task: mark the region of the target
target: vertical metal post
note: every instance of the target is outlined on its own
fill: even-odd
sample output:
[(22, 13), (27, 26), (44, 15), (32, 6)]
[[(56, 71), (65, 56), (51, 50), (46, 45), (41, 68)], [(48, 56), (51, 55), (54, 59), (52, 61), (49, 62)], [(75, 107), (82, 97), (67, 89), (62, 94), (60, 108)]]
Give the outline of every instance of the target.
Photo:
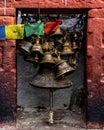
[(53, 108), (53, 91), (54, 90), (50, 89), (50, 95), (49, 93), (50, 99), (50, 109), (52, 112)]

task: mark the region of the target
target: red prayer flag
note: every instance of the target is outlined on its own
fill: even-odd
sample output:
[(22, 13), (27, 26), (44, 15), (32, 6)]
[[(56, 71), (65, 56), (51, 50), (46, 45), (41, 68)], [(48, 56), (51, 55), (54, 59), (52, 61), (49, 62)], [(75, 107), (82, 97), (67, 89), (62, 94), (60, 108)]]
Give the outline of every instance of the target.
[(55, 20), (57, 21), (53, 21), (45, 22), (44, 27), (44, 33), (47, 35), (51, 33), (55, 32), (58, 27), (62, 22), (62, 20)]

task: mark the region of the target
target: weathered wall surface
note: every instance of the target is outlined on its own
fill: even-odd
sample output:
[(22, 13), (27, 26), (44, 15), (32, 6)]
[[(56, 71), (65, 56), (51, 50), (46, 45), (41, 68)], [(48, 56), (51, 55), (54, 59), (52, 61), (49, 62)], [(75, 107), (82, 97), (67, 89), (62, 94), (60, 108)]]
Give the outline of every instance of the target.
[[(43, 8), (52, 8), (81, 9), (88, 9), (87, 39), (87, 43), (86, 45), (87, 49), (86, 53), (86, 75), (87, 81), (86, 79), (87, 95), (87, 113), (88, 117), (87, 122), (91, 121), (92, 122), (104, 123), (104, 103), (103, 105), (104, 99), (104, 48), (104, 0), (67, 0), (65, 4), (65, 0), (40, 0), (40, 7)], [(1, 117), (0, 121), (6, 121), (11, 120), (11, 121), (15, 120), (16, 100), (16, 49), (16, 45), (15, 41), (11, 40), (7, 40), (5, 41), (0, 41), (0, 100), (1, 104), (0, 109), (0, 117)], [(4, 25), (17, 23), (16, 22), (16, 8), (38, 8), (38, 1), (30, 0), (7, 0), (6, 3), (2, 0), (0, 2), (0, 24), (4, 24)], [(89, 128), (92, 127), (101, 127), (98, 125), (93, 125), (89, 123)], [(10, 118), (7, 117), (8, 114)]]
[(87, 86), (88, 96), (87, 94), (88, 102), (88, 116), (90, 121), (100, 122), (104, 123), (104, 112), (103, 114), (104, 108), (104, 104), (103, 106), (104, 98), (104, 93), (103, 95), (104, 89), (104, 20), (103, 9), (93, 9), (88, 12), (88, 22), (87, 39), (87, 74)]

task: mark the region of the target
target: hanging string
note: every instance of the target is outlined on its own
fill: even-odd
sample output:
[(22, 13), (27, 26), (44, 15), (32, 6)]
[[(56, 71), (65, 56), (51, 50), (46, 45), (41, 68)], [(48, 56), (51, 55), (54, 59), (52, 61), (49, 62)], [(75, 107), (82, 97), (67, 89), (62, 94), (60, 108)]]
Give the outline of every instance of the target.
[(40, 0), (38, 3), (38, 15), (39, 19), (37, 20), (40, 20)]
[(4, 0), (4, 15), (6, 15), (6, 0)]

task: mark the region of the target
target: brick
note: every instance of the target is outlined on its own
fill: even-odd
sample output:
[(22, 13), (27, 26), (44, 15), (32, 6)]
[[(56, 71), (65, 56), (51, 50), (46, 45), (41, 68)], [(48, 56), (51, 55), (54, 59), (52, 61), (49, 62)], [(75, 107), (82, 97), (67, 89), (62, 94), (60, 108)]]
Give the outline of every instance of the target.
[(88, 17), (97, 18), (104, 18), (104, 9), (93, 9), (88, 12)]
[(16, 11), (15, 8), (6, 8), (5, 13), (6, 11), (6, 15), (4, 12), (4, 8), (0, 8), (0, 16), (5, 16), (3, 15), (10, 16), (15, 16), (16, 15)]
[[(69, 8), (92, 8), (96, 7), (94, 8), (99, 8), (104, 6), (104, 2), (103, 2), (99, 0), (82, 0), (84, 1), (80, 0), (73, 0), (67, 1), (67, 2), (66, 4), (64, 0), (59, 0), (61, 1), (57, 0), (52, 0), (54, 1), (48, 0), (44, 0), (46, 1), (41, 0), (39, 1), (40, 3), (40, 7), (43, 8), (56, 8), (54, 7), (61, 8), (59, 7), (64, 8), (64, 7)], [(20, 0), (16, 0), (12, 2), (12, 5), (17, 8), (17, 7), (24, 8), (22, 7), (27, 7), (28, 9), (28, 5), (29, 3), (29, 8), (36, 7), (38, 7), (38, 2), (36, 1), (37, 2), (33, 1), (25, 0), (26, 1)], [(35, 5), (37, 6), (34, 6)]]
[(3, 25), (13, 24), (17, 22), (14, 20), (16, 20), (15, 17), (5, 16), (0, 16), (0, 24)]

